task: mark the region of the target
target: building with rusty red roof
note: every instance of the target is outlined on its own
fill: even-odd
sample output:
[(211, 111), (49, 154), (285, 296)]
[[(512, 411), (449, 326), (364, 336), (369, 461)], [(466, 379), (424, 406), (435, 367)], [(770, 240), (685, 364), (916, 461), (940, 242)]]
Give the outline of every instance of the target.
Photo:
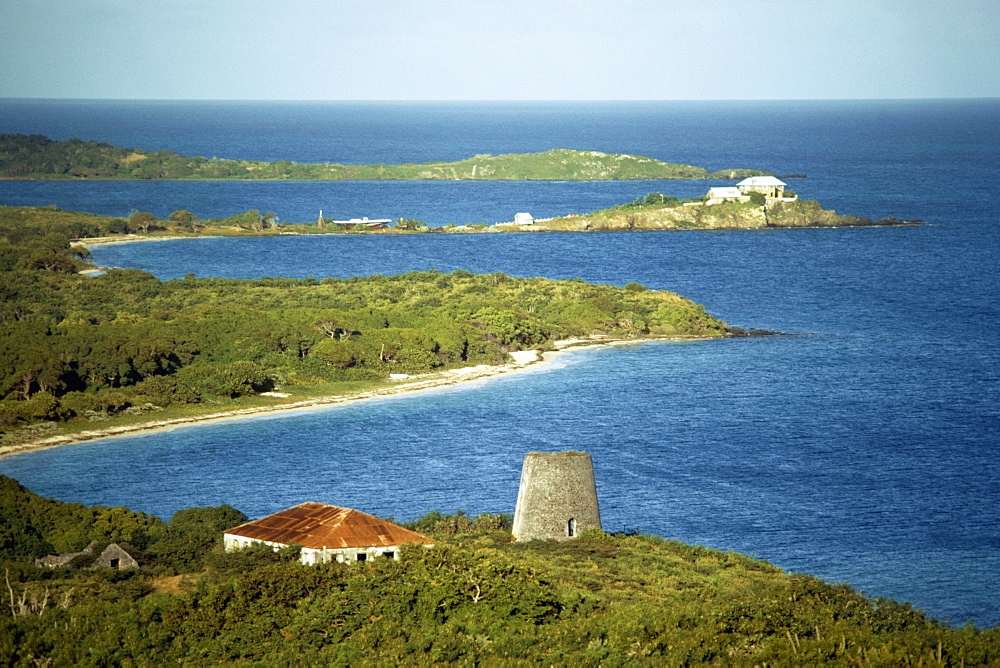
[(264, 543), (278, 548), (294, 544), (302, 546), (300, 561), (304, 564), (363, 561), (378, 556), (396, 558), (400, 547), (405, 544), (432, 545), (433, 541), (427, 537), (390, 522), (356, 510), (314, 502), (307, 502), (227, 530), (224, 534), (224, 546), (227, 551), (242, 548), (255, 543)]

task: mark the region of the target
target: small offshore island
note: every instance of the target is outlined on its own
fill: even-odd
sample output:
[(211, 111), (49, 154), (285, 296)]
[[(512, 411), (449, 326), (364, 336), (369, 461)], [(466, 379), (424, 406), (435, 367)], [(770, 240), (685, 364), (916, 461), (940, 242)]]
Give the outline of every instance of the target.
[[(223, 219), (202, 220), (187, 210), (174, 211), (167, 221), (159, 221), (151, 214), (137, 211), (127, 223), (122, 219), (92, 221), (105, 234), (137, 233), (213, 234), (252, 233), (415, 232), (616, 231), (702, 229), (749, 229), (793, 227), (839, 227), (916, 224), (920, 221), (903, 221), (892, 217), (876, 220), (823, 209), (818, 202), (800, 200), (782, 181), (762, 170), (734, 167), (713, 172), (687, 164), (669, 163), (642, 156), (564, 149), (525, 154), (479, 155), (458, 162), (391, 165), (304, 164), (289, 161), (261, 162), (184, 156), (168, 151), (147, 151), (76, 139), (57, 141), (38, 135), (0, 134), (0, 179), (53, 180), (461, 180), (519, 181), (698, 180), (741, 181), (734, 186), (711, 187), (702, 198), (684, 200), (658, 193), (600, 211), (539, 220), (520, 212), (512, 223), (473, 223), (432, 227), (419, 220), (402, 217), (396, 221), (359, 219), (325, 221), (319, 202), (316, 225), (280, 223), (275, 213), (252, 210)], [(73, 236), (80, 238), (102, 236), (90, 227), (81, 227)]]
[(581, 150), (557, 149), (542, 152), (493, 156), (484, 154), (454, 162), (390, 165), (386, 164), (360, 165), (298, 163), (286, 160), (270, 162), (183, 156), (170, 151), (147, 151), (76, 139), (57, 141), (38, 135), (0, 134), (0, 178), (11, 179), (172, 180), (556, 180), (560, 181), (621, 180), (734, 179), (767, 174), (754, 169), (725, 169), (713, 172), (697, 166), (665, 162), (648, 157)]

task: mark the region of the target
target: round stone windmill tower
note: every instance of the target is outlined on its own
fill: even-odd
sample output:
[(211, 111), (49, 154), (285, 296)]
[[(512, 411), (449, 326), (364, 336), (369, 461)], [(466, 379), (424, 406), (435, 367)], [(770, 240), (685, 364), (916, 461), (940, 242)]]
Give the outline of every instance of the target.
[(592, 460), (588, 453), (576, 452), (564, 452), (548, 453), (532, 452), (525, 455), (513, 524), (513, 534), (516, 541), (543, 540), (566, 540), (577, 536), (586, 529), (601, 528), (600, 516)]

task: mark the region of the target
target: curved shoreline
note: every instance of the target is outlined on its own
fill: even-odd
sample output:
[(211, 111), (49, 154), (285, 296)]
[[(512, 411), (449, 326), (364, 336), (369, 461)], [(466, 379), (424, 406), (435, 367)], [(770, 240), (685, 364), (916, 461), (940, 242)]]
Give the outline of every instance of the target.
[(71, 243), (89, 248), (104, 245), (196, 239), (299, 237), (320, 237), (325, 238), (361, 235), (404, 236), (431, 234), (514, 234), (547, 233), (607, 233), (743, 231), (820, 229), (844, 229), (906, 227), (916, 227), (925, 225), (924, 221), (895, 219), (891, 217), (863, 223), (826, 224), (814, 223), (798, 225), (772, 225), (761, 227), (733, 226), (705, 227), (677, 227), (643, 226), (632, 228), (551, 228), (542, 223), (532, 226), (517, 227), (511, 223), (497, 223), (483, 230), (462, 226), (439, 232), (417, 232), (392, 228), (375, 232), (315, 233), (283, 232), (276, 234), (221, 234), (201, 233), (186, 235), (99, 237), (73, 239)]
[(659, 341), (683, 342), (702, 339), (695, 337), (653, 337), (640, 339), (575, 340), (555, 341), (555, 351), (530, 350), (510, 353), (512, 361), (501, 365), (482, 365), (415, 376), (399, 384), (368, 391), (318, 397), (274, 405), (231, 409), (191, 416), (108, 427), (67, 434), (44, 437), (23, 443), (0, 446), (0, 458), (56, 447), (110, 438), (171, 430), (199, 424), (317, 409), (362, 401), (417, 393), (453, 386), (465, 386), (499, 376), (531, 370), (550, 365), (564, 352), (598, 348), (607, 346), (637, 344)]

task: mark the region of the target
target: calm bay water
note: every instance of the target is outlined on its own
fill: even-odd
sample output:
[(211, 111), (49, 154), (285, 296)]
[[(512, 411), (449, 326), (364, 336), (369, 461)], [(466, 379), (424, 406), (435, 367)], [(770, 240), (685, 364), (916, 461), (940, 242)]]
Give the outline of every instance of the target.
[[(765, 558), (785, 568), (853, 584), (871, 594), (907, 600), (941, 618), (984, 625), (1000, 623), (1000, 290), (1000, 247), (992, 175), (1000, 155), (1000, 102), (745, 103), (393, 105), (21, 102), (0, 102), (1, 130), (70, 136), (223, 157), (364, 162), (444, 159), (563, 146), (640, 154), (715, 168), (745, 165), (810, 176), (790, 184), (799, 193), (845, 213), (926, 219), (925, 227), (789, 231), (222, 239), (106, 246), (93, 249), (98, 263), (143, 268), (165, 279), (183, 276), (345, 276), (419, 269), (501, 271), (520, 276), (576, 277), (621, 285), (629, 281), (680, 292), (734, 325), (780, 330), (789, 336), (681, 344), (648, 344), (567, 354), (550, 367), (466, 387), (308, 412), (209, 425), (68, 447), (3, 459), (0, 470), (46, 496), (90, 503), (121, 504), (167, 516), (181, 507), (229, 503), (256, 517), (310, 498), (409, 520), (432, 509), (513, 512), (522, 455), (529, 450), (585, 449), (593, 454), (606, 529), (631, 528)], [(683, 196), (702, 192), (710, 183), (529, 184), (405, 183), (0, 183), (0, 203), (49, 204), (121, 215), (136, 207), (164, 214), (181, 207), (205, 216), (268, 208), (289, 220), (314, 219), (317, 208), (357, 215), (412, 215), (436, 223), (504, 220), (520, 209), (544, 216), (611, 205), (656, 190)]]

